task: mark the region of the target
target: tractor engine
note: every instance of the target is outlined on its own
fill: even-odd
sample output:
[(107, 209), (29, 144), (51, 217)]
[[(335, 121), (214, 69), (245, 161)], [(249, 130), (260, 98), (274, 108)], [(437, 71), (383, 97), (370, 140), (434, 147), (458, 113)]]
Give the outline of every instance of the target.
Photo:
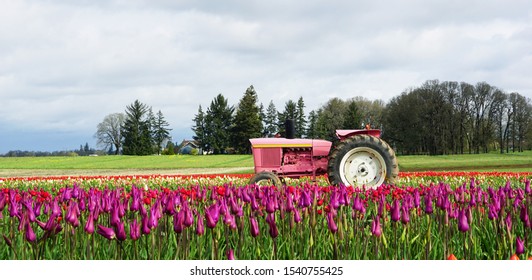
[(297, 177), (304, 176), (321, 175), (327, 172), (328, 156), (332, 143), (324, 140), (306, 139), (267, 138), (266, 138), (249, 139), (251, 140), (256, 173), (263, 172), (270, 172), (288, 177)]

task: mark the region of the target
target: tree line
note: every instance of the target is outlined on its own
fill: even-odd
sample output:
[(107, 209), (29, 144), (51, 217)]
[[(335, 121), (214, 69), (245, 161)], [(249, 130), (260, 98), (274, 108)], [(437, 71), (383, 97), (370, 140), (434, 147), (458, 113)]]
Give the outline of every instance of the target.
[(371, 100), (358, 96), (345, 100), (333, 98), (319, 108), (305, 114), (305, 102), (301, 96), (297, 101), (288, 100), (282, 111), (278, 111), (274, 103), (270, 101), (266, 107), (258, 103), (258, 96), (252, 85), (248, 88), (236, 106), (231, 106), (222, 94), (217, 94), (205, 111), (201, 105), (193, 119), (193, 138), (204, 153), (250, 153), (251, 149), (249, 139), (259, 137), (273, 137), (277, 134), (284, 136), (284, 121), (292, 118), (295, 122), (295, 137), (336, 141), (335, 129), (362, 129), (368, 127), (381, 129), (383, 138), (391, 144), (398, 154), (427, 154), (432, 155), (474, 153), (485, 153), (496, 150), (502, 152), (517, 152), (532, 148), (532, 106), (530, 100), (516, 92), (508, 93), (485, 82), (480, 82), (474, 85), (462, 82), (430, 80), (416, 88), (410, 88), (386, 103), (381, 100)]
[(169, 124), (160, 110), (154, 115), (152, 107), (137, 100), (126, 107), (125, 113), (115, 113), (107, 115), (102, 122), (97, 125), (97, 130), (94, 136), (97, 140), (97, 144), (107, 149), (109, 154), (140, 155), (144, 155), (159, 154), (163, 153), (167, 143), (171, 141)]

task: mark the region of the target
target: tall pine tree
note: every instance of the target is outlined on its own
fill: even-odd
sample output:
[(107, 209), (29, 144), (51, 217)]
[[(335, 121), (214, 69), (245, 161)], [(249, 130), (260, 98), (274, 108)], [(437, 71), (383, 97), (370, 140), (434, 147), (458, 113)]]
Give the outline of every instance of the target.
[(237, 107), (235, 116), (233, 120), (232, 135), (232, 141), (235, 148), (238, 153), (251, 153), (251, 146), (249, 140), (251, 138), (257, 138), (262, 136), (263, 125), (260, 115), (260, 110), (257, 104), (258, 99), (257, 94), (252, 85), (250, 86), (244, 94)]
[(306, 120), (304, 110), (305, 106), (304, 101), (302, 97), (301, 96), (298, 100), (296, 109), (295, 130), (295, 137), (298, 138), (302, 138), (306, 133), (305, 134)]
[(155, 117), (153, 125), (153, 139), (154, 143), (157, 148), (157, 153), (160, 154), (163, 148), (165, 142), (171, 140), (170, 133), (170, 129), (168, 128), (169, 124), (165, 119), (162, 112), (159, 110)]
[(278, 114), (278, 129), (281, 135), (285, 136), (286, 135), (285, 126), (285, 122), (287, 119), (291, 119), (295, 121), (296, 121), (297, 117), (297, 106), (295, 102), (291, 100), (288, 100), (285, 104), (285, 108), (283, 112)]
[(228, 105), (228, 101), (221, 93), (215, 97), (207, 111), (205, 118), (205, 140), (211, 151), (215, 154), (225, 153), (226, 149), (231, 146), (230, 140), (230, 136), (232, 120), (232, 116), (234, 111), (233, 107)]
[(147, 115), (149, 111), (148, 106), (136, 100), (132, 104), (126, 107), (126, 117), (121, 130), (123, 137), (123, 155), (148, 155), (153, 153), (153, 147), (151, 135), (151, 126), (150, 121)]
[(278, 112), (273, 101), (274, 100), (271, 100), (267, 108), (264, 119), (263, 118), (265, 135), (267, 137), (272, 137), (279, 131), (278, 128)]
[(199, 105), (198, 112), (193, 119), (194, 125), (192, 128), (194, 134), (193, 138), (202, 151), (207, 151), (209, 150), (209, 146), (206, 139), (206, 130), (205, 115), (202, 109), (202, 105)]

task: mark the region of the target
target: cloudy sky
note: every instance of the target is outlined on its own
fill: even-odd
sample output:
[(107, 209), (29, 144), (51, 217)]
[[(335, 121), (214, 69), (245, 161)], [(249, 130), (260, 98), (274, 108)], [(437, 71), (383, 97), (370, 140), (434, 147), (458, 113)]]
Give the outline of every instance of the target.
[(308, 111), (318, 108), (334, 96), (345, 99), (357, 96), (388, 101), (410, 87), (415, 87), (430, 79), (475, 83), (485, 81), (508, 92), (517, 92), (532, 99), (532, 2), (527, 0), (498, 1), (456, 0), (428, 1), (424, 0), (306, 1), (271, 0), (267, 1), (129, 0), (106, 1), (102, 0), (0, 0), (0, 153), (15, 150), (51, 151), (76, 149), (87, 141), (92, 148), (96, 146), (94, 135), (98, 123), (108, 114), (121, 112), (136, 99), (162, 112), (170, 124), (174, 141), (192, 138), (192, 120), (200, 104), (205, 109), (217, 94), (221, 93), (235, 106), (248, 86), (253, 85), (265, 107), (272, 99), (279, 110), (283, 110), (285, 102), (303, 97)]

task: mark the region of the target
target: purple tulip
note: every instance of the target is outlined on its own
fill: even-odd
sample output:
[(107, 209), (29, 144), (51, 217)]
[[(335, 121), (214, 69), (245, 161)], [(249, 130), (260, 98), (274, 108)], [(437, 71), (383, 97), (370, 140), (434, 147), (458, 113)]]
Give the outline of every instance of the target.
[(227, 253), (227, 256), (228, 260), (235, 260), (234, 253), (233, 249), (229, 249)]
[(532, 193), (530, 185), (530, 180), (526, 180), (525, 183), (525, 193), (529, 195)]
[(336, 233), (338, 231), (338, 227), (334, 219), (333, 211), (331, 210), (328, 214), (327, 212), (327, 217), (326, 215), (329, 230), (333, 233)]
[(210, 229), (215, 228), (219, 218), (220, 213), (220, 209), (218, 204), (216, 203), (212, 205), (205, 211), (205, 218), (207, 223), (207, 227), (212, 228)]
[(520, 214), (520, 218), (523, 223), (525, 227), (531, 227), (531, 224), (528, 213), (528, 209), (526, 205), (522, 205), (521, 207)]
[(295, 209), (294, 209), (293, 213), (294, 217), (294, 222), (296, 223), (300, 223), (302, 220), (299, 210)]
[(110, 225), (113, 226), (117, 226), (120, 221), (121, 221), (119, 215), (118, 206), (117, 208), (116, 205), (111, 209), (110, 214)]
[(61, 209), (59, 205), (58, 198), (59, 197), (56, 197), (53, 202), (52, 205), (52, 211), (51, 215), (54, 216), (61, 216)]
[(493, 205), (489, 205), (488, 208), (488, 219), (493, 220), (497, 219), (498, 217), (498, 212), (494, 206)]
[(205, 230), (204, 227), (204, 218), (200, 216), (198, 216), (196, 226), (196, 233), (198, 236), (202, 236), (203, 235)]
[(519, 255), (524, 253), (524, 240), (519, 237), (516, 237), (516, 254)]
[(274, 213), (277, 207), (276, 208), (277, 201), (274, 196), (269, 196), (266, 202), (266, 206), (265, 208), (267, 213)]
[(330, 196), (330, 200), (329, 202), (330, 206), (334, 209), (338, 209), (340, 205), (339, 200), (339, 193), (335, 190), (337, 189), (333, 189), (333, 190)]
[[(147, 214), (141, 214), (141, 230), (142, 234), (146, 235), (150, 234), (151, 230), (149, 226), (149, 218)], [(141, 207), (142, 210), (145, 207)]]
[(178, 212), (173, 215), (174, 230), (176, 233), (180, 233), (182, 232), (184, 228), (185, 212), (182, 208), (181, 211)]
[(78, 206), (77, 208), (77, 203), (73, 201), (71, 201), (70, 206), (67, 211), (65, 219), (66, 221), (75, 227), (78, 227), (80, 223), (78, 217), (80, 213)]
[(139, 223), (138, 223), (136, 219), (133, 219), (130, 223), (130, 236), (132, 240), (137, 240), (140, 238), (141, 234), (141, 227)]
[(173, 216), (174, 215), (176, 210), (175, 209), (175, 201), (173, 196), (171, 195), (172, 196), (168, 196), (167, 199), (164, 209), (164, 213), (168, 215)]
[(458, 219), (458, 229), (462, 232), (467, 232), (469, 229), (469, 225), (465, 210), (466, 209), (461, 209), (463, 210), (459, 210)]
[(185, 206), (188, 204), (184, 204), (184, 216), (183, 225), (186, 227), (190, 227), (194, 222), (194, 218), (193, 213), (188, 206)]
[(26, 222), (25, 231), (25, 239), (30, 242), (32, 243), (36, 241), (36, 235), (32, 228), (30, 223), (28, 222)]
[(0, 193), (0, 211), (1, 213), (4, 209), (6, 204), (6, 196), (2, 193)]
[(98, 225), (98, 228), (97, 233), (110, 240), (111, 240), (116, 238), (116, 234), (113, 228), (105, 227), (101, 225)]
[(415, 208), (419, 207), (420, 203), (420, 198), (421, 200), (420, 194), (418, 189), (415, 189), (414, 192), (414, 200), (413, 198), (414, 208)]
[(88, 215), (87, 221), (84, 227), (84, 230), (89, 234), (93, 234), (95, 229), (94, 224), (94, 220), (92, 212), (89, 212), (89, 217)]
[(257, 237), (260, 233), (258, 223), (255, 217), (254, 216), (250, 216), (249, 220), (250, 222), (250, 230), (252, 237)]
[(127, 236), (125, 229), (125, 226), (123, 221), (119, 222), (116, 228), (116, 236), (117, 240), (122, 241), (126, 240)]
[(391, 220), (394, 222), (396, 222), (400, 220), (401, 216), (400, 213), (401, 215), (400, 205), (398, 200), (394, 200), (392, 204), (391, 211)]
[(401, 208), (401, 222), (406, 225), (407, 224), (409, 223), (410, 219), (409, 213), (409, 209), (407, 207), (403, 206)]
[(512, 225), (512, 218), (510, 212), (508, 212), (505, 219), (505, 223), (509, 231), (511, 231)]
[(382, 235), (382, 227), (381, 229), (380, 219), (378, 215), (373, 219), (371, 226), (371, 232), (374, 236), (379, 237)]
[(425, 197), (424, 201), (425, 203), (425, 213), (430, 214), (434, 213), (433, 212), (433, 204), (431, 196), (428, 193)]
[(278, 229), (276, 225), (275, 218), (276, 217), (272, 214), (268, 214), (267, 219), (268, 217), (267, 221), (269, 225), (269, 233), (271, 237), (275, 239), (278, 235)]
[(251, 208), (254, 212), (255, 211), (259, 210), (260, 207), (255, 196), (253, 194), (251, 197), (251, 203), (250, 201), (251, 207)]

